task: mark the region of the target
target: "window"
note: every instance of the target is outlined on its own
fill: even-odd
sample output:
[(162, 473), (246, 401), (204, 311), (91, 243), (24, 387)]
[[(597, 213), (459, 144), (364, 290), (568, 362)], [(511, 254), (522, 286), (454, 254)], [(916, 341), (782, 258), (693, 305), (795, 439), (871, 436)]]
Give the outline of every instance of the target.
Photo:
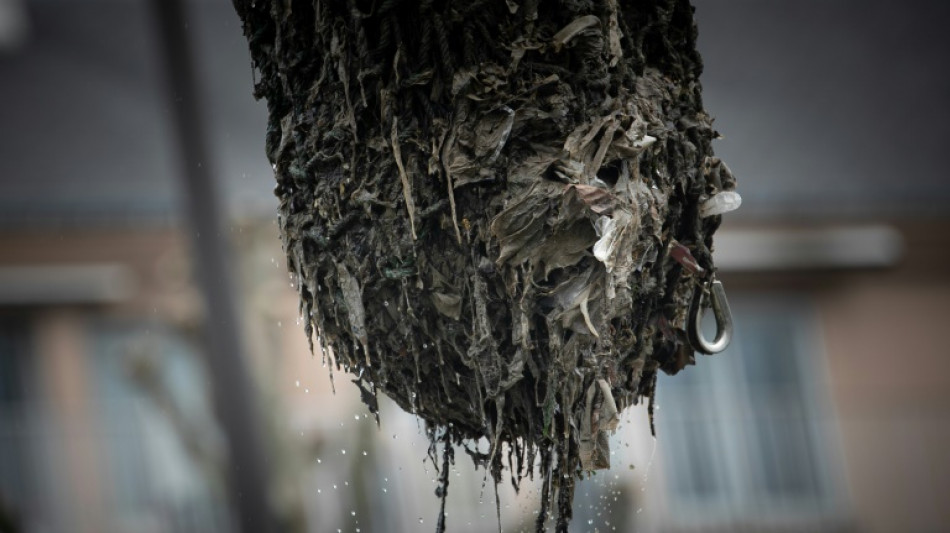
[(818, 331), (807, 303), (779, 296), (766, 300), (741, 300), (732, 302), (737, 334), (730, 348), (713, 358), (704, 358), (674, 377), (660, 378), (657, 419), (667, 489), (668, 519), (673, 529), (709, 528), (715, 524), (724, 529), (744, 525), (832, 526), (843, 515), (834, 450), (834, 430), (826, 426), (829, 409), (821, 351), (817, 344)]
[(165, 524), (170, 532), (230, 530), (222, 493), (214, 489), (222, 487), (219, 437), (211, 413), (203, 369), (198, 353), (169, 328), (158, 324), (99, 320), (90, 326), (90, 371), (96, 394), (95, 402), (102, 426), (102, 463), (106, 469), (111, 487), (110, 515), (120, 529), (136, 530), (153, 523)]

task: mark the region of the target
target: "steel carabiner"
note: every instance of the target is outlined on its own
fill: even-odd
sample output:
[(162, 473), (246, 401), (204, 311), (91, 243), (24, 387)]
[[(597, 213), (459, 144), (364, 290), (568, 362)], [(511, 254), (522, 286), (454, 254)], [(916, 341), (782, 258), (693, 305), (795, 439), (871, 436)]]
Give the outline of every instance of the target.
[[(709, 355), (723, 351), (730, 343), (733, 332), (733, 320), (723, 285), (720, 281), (710, 278), (710, 280), (704, 283), (695, 294), (690, 308), (687, 327), (690, 343), (696, 351)], [(711, 305), (716, 322), (716, 336), (712, 342), (706, 340), (702, 331), (702, 320), (704, 312), (706, 291), (711, 294)]]

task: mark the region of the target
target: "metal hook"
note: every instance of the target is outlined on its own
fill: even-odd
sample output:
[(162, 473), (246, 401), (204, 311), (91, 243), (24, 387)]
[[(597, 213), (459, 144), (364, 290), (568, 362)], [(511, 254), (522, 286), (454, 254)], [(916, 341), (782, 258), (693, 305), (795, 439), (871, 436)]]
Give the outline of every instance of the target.
[[(697, 292), (691, 306), (688, 321), (688, 331), (690, 342), (696, 351), (709, 355), (721, 352), (729, 345), (733, 331), (733, 322), (731, 312), (722, 283), (717, 280), (712, 280), (708, 285), (704, 284)], [(716, 320), (716, 338), (711, 342), (705, 339), (701, 326), (705, 306), (704, 297), (708, 289), (712, 298), (711, 306)]]

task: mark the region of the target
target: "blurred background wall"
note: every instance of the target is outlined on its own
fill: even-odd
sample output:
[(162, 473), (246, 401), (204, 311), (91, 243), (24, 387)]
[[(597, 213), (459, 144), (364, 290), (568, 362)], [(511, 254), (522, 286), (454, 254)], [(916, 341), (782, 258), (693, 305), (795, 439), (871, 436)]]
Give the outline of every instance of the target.
[[(660, 381), (655, 441), (642, 409), (628, 412), (613, 443), (613, 468), (580, 484), (574, 529), (581, 531), (940, 531), (950, 519), (950, 351), (946, 338), (950, 292), (950, 182), (946, 162), (950, 85), (947, 69), (949, 6), (941, 2), (725, 0), (697, 5), (706, 104), (723, 136), (716, 150), (739, 177), (744, 203), (716, 236), (716, 258), (736, 316), (737, 338), (730, 350)], [(164, 81), (157, 23), (147, 0), (0, 0), (0, 518), (26, 531), (233, 531), (238, 526), (225, 486), (234, 467), (212, 405), (201, 327), (210, 319), (192, 269), (178, 152)], [(415, 418), (384, 402), (379, 429), (344, 374), (330, 378), (320, 353), (311, 355), (297, 317), (297, 300), (280, 251), (270, 168), (264, 156), (265, 106), (251, 97), (253, 73), (239, 22), (227, 0), (190, 0), (183, 34), (193, 43), (214, 176), (228, 217), (224, 225), (253, 388), (243, 391), (262, 414), (270, 505), (285, 531), (423, 531), (435, 528), (435, 472)], [(494, 487), (459, 453), (449, 494), (448, 523), (457, 532), (496, 529)], [(506, 484), (499, 488), (505, 531), (530, 524), (538, 489), (528, 486), (517, 496)]]

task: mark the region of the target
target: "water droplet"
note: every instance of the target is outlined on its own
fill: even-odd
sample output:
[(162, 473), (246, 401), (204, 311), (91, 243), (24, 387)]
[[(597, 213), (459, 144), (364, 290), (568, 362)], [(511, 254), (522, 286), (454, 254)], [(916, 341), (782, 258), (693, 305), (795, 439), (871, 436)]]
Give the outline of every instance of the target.
[(355, 516), (354, 517), (356, 516), (356, 511), (351, 511), (351, 516)]
[(344, 449), (342, 449), (341, 452), (341, 454), (345, 455), (346, 454), (346, 450)]
[(297, 380), (295, 382), (296, 387), (300, 388), (300, 382), (301, 381)]
[(421, 516), (418, 520), (420, 524), (424, 523), (424, 521), (422, 517)]
[(363, 456), (367, 456), (368, 455), (367, 451), (364, 450), (362, 453)]
[(308, 394), (309, 394), (309, 388), (305, 388), (305, 393)]
[(360, 418), (358, 414), (356, 415), (354, 415), (354, 419), (358, 421)]
[(322, 463), (322, 460), (319, 458), (317, 458), (317, 462), (318, 464)]

